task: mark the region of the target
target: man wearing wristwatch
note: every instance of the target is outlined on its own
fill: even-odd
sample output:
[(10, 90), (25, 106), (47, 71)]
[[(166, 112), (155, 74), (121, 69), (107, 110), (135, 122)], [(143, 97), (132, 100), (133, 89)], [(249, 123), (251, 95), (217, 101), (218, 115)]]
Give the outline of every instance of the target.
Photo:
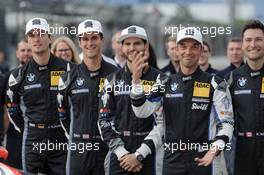
[(142, 83), (144, 92), (149, 92), (158, 77), (165, 76), (163, 73), (148, 65), (149, 54), (148, 47), (148, 38), (144, 28), (137, 26), (131, 26), (121, 31), (120, 41), (122, 45), (122, 49), (127, 59), (126, 64), (124, 67), (108, 76), (104, 86), (104, 92), (101, 96), (101, 100), (99, 108), (99, 117), (98, 124), (102, 138), (107, 144), (111, 153), (110, 160), (110, 174), (127, 175), (131, 174), (131, 172), (135, 172), (135, 174), (155, 174), (155, 150), (157, 149), (157, 145), (161, 145), (161, 137), (152, 137), (156, 134), (161, 133), (156, 131), (160, 125), (156, 125), (155, 114), (151, 113), (148, 118), (141, 119), (136, 117), (132, 109), (130, 95), (129, 97), (132, 81), (132, 77), (134, 76), (133, 67), (142, 67), (141, 75)]

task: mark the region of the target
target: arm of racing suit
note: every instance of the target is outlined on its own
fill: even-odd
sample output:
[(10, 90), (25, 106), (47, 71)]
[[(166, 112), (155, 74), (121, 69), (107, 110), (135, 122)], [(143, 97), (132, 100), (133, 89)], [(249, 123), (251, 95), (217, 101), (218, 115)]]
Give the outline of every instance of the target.
[[(106, 79), (105, 79), (103, 91), (101, 93), (101, 98), (99, 101), (99, 107), (98, 128), (102, 139), (108, 146), (110, 151), (112, 151), (118, 158), (119, 159), (123, 156), (129, 153), (124, 147), (124, 143), (119, 134), (115, 129), (114, 118), (115, 120), (115, 105), (113, 101), (113, 89), (112, 81), (113, 83), (115, 78), (114, 78), (109, 82), (108, 78)], [(113, 77), (115, 77), (115, 74), (112, 74)]]
[(156, 120), (156, 124), (148, 135), (144, 140), (141, 145), (136, 151), (137, 153), (141, 154), (145, 159), (147, 155), (148, 155), (157, 150), (162, 144), (162, 140), (164, 133), (164, 119), (162, 109), (162, 96), (165, 91), (165, 84), (167, 81), (167, 77), (160, 77), (160, 73), (157, 77), (156, 82), (153, 86), (151, 90), (150, 94), (146, 95), (144, 92), (142, 84), (136, 84), (132, 82), (132, 89), (130, 95), (133, 110), (135, 114), (138, 118), (146, 118), (153, 115), (157, 115)]
[(153, 128), (150, 133), (146, 136), (141, 144), (141, 145), (136, 151), (136, 153), (141, 154), (145, 159), (147, 156), (147, 155), (151, 154), (154, 152), (155, 152), (162, 146), (164, 133), (164, 118), (162, 108), (161, 106), (153, 115), (155, 115), (156, 125), (153, 126)]
[(157, 111), (160, 106), (161, 108), (162, 96), (165, 91), (165, 84), (168, 80), (168, 78), (164, 76), (165, 77), (161, 77), (160, 73), (157, 77), (156, 82), (153, 86), (149, 94), (145, 94), (143, 85), (141, 83), (137, 84), (132, 81), (132, 87), (130, 95), (132, 106), (133, 110), (135, 114), (138, 118), (146, 118), (150, 116), (156, 111)]
[(19, 69), (16, 69), (9, 75), (7, 84), (6, 85), (6, 93), (5, 100), (7, 112), (8, 117), (10, 122), (19, 133), (23, 132), (21, 131), (23, 127), (24, 126), (19, 126), (23, 123), (22, 113), (20, 106), (20, 96), (18, 92), (21, 81), (22, 76), (21, 75), (21, 68), (17, 68)]
[(71, 111), (70, 113), (71, 106), (69, 102), (68, 95), (67, 96), (68, 90), (68, 88), (70, 84), (71, 76), (71, 68), (69, 62), (67, 65), (67, 70), (59, 79), (58, 87), (57, 102), (58, 107), (57, 105), (59, 115), (60, 123), (62, 127), (65, 132), (65, 136), (69, 139), (70, 122), (71, 118), (70, 119)]
[(233, 110), (232, 103), (231, 95), (226, 81), (220, 81), (220, 83), (216, 83), (215, 77), (213, 77), (211, 81), (211, 84), (215, 90), (214, 89), (213, 99), (213, 103), (211, 115), (213, 115), (216, 123), (216, 133), (214, 138), (214, 142), (211, 144), (220, 150), (223, 150), (225, 147), (227, 143), (229, 143), (232, 137), (234, 128)]

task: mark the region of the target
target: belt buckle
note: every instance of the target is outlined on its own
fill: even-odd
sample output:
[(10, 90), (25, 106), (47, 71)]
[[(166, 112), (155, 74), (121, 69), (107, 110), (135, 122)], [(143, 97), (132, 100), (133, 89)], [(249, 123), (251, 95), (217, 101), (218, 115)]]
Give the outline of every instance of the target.
[(45, 126), (44, 124), (37, 124), (37, 128), (43, 129)]

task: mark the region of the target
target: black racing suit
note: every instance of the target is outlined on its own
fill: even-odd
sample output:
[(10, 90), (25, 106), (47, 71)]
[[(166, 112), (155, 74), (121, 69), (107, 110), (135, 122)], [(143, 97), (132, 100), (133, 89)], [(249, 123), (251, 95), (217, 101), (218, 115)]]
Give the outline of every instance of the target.
[(217, 74), (218, 70), (217, 70), (213, 68), (212, 67), (210, 63), (209, 66), (205, 71), (206, 72), (213, 75)]
[(231, 72), (228, 82), (230, 83), (230, 90), (232, 97), (234, 109), (235, 125), (236, 146), (235, 169), (235, 175), (264, 175), (264, 66), (258, 71), (254, 71), (246, 64)]
[(168, 65), (161, 69), (162, 72), (169, 76), (170, 75), (178, 73), (177, 72), (174, 67), (171, 61), (170, 61)]
[[(99, 70), (90, 72), (84, 62), (83, 62), (75, 67), (70, 71), (63, 75), (59, 83), (59, 92), (58, 97), (60, 117), (63, 123), (67, 123), (69, 117), (71, 122), (70, 127), (69, 138), (69, 142), (70, 148), (68, 152), (67, 168), (66, 170), (68, 175), (104, 175), (104, 161), (109, 148), (104, 144), (101, 139), (97, 124), (98, 118), (100, 91), (102, 91), (106, 76), (118, 69), (112, 64), (105, 62), (102, 58), (101, 67)], [(69, 104), (71, 109), (70, 116), (65, 115), (66, 109)], [(68, 130), (66, 124), (64, 129)]]
[[(21, 120), (16, 120), (16, 124), (18, 125), (21, 132), (18, 132), (12, 124), (11, 123), (8, 127), (8, 129), (6, 132), (6, 148), (8, 151), (8, 156), (7, 160), (8, 164), (9, 165), (13, 167), (18, 169), (22, 169), (22, 148), (23, 136), (24, 124), (24, 120), (22, 116), (21, 117), (17, 117)], [(6, 73), (5, 74), (5, 92), (8, 81), (8, 79), (12, 71), (14, 71), (14, 69), (10, 71)], [(5, 93), (4, 96), (5, 98)]]
[(5, 93), (5, 78), (4, 74), (1, 74), (0, 72), (0, 145), (2, 145), (2, 143), (4, 136), (4, 123), (3, 125), (4, 121), (4, 109)]
[[(216, 75), (222, 78), (227, 78), (225, 77), (229, 76), (229, 73), (237, 68), (234, 64), (230, 64), (229, 66), (224, 69), (217, 72)], [(244, 63), (243, 61), (239, 67), (242, 67), (240, 66), (244, 65)]]
[[(145, 96), (132, 90), (131, 96), (132, 98), (133, 108), (137, 116), (146, 116), (153, 112), (160, 103), (163, 103), (163, 107), (165, 119), (165, 138), (164, 151), (163, 174), (168, 175), (178, 174), (181, 175), (185, 174), (192, 175), (207, 175), (211, 174), (211, 166), (206, 167), (202, 166), (198, 166), (194, 159), (198, 157), (202, 158), (205, 154), (210, 146), (216, 146), (220, 149), (223, 149), (231, 137), (233, 132), (233, 115), (231, 99), (226, 83), (218, 78), (200, 70), (198, 67), (195, 72), (187, 77), (180, 72), (172, 76), (167, 80), (160, 79), (156, 85), (156, 92), (154, 92), (149, 96)], [(213, 174), (222, 170), (213, 168)], [(163, 97), (163, 101), (158, 99), (159, 95)], [(211, 141), (213, 145), (209, 145)]]
[[(155, 174), (155, 150), (157, 145), (160, 145), (156, 142), (161, 142), (161, 138), (156, 140), (152, 140), (152, 133), (155, 127), (155, 118), (154, 114), (150, 114), (148, 118), (142, 119), (136, 117), (132, 109), (130, 95), (132, 76), (127, 65), (125, 67), (108, 76), (106, 82), (105, 80), (104, 92), (101, 97), (100, 104), (99, 118), (98, 123), (103, 141), (108, 145), (111, 153), (109, 174), (120, 175), (126, 175), (131, 174), (123, 169), (120, 165), (118, 159), (129, 153), (139, 153), (144, 156), (143, 167), (139, 172), (134, 174), (146, 175), (147, 174)], [(150, 67), (147, 71), (142, 74), (142, 82), (144, 86), (144, 91), (148, 92), (154, 83), (158, 75), (163, 74), (154, 68)]]
[(59, 174), (64, 175), (65, 171), (67, 154), (67, 139), (59, 121), (59, 116), (56, 105), (57, 89), (59, 77), (61, 75), (66, 71), (67, 67), (70, 67), (70, 63), (62, 59), (50, 55), (48, 64), (44, 66), (39, 66), (32, 58), (28, 63), (21, 67), (14, 70), (9, 77), (7, 89), (6, 102), (9, 114), (11, 118), (10, 122), (14, 125), (17, 130), (20, 131), (21, 126), (18, 125), (22, 115), (24, 119), (24, 128), (22, 150), (22, 162), (23, 170), (29, 173), (35, 174), (39, 173), (46, 174)]

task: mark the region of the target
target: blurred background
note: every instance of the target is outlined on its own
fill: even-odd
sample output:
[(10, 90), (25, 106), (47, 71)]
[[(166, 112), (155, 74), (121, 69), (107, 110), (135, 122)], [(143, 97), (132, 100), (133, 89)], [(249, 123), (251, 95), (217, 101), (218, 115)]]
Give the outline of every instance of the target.
[[(59, 26), (66, 27), (70, 29), (77, 28), (78, 24), (82, 21), (89, 18), (101, 21), (104, 29), (105, 43), (103, 52), (106, 56), (113, 57), (111, 45), (111, 40), (113, 33), (126, 27), (133, 24), (141, 26), (145, 28), (156, 53), (158, 58), (158, 64), (161, 68), (169, 62), (165, 50), (165, 36), (177, 33), (173, 30), (180, 26), (195, 26), (200, 27), (205, 38), (211, 45), (213, 58), (210, 61), (215, 68), (220, 69), (230, 64), (226, 57), (226, 48), (229, 37), (240, 36), (242, 27), (246, 20), (255, 18), (264, 21), (264, 1), (260, 0), (0, 0), (0, 50), (3, 51), (6, 62), (10, 68), (16, 67), (17, 62), (15, 51), (17, 42), (24, 37), (25, 25), (28, 20), (35, 17), (42, 17), (48, 20), (50, 26), (59, 27)], [(73, 39), (78, 47), (78, 43), (74, 32), (67, 32), (66, 35)]]

